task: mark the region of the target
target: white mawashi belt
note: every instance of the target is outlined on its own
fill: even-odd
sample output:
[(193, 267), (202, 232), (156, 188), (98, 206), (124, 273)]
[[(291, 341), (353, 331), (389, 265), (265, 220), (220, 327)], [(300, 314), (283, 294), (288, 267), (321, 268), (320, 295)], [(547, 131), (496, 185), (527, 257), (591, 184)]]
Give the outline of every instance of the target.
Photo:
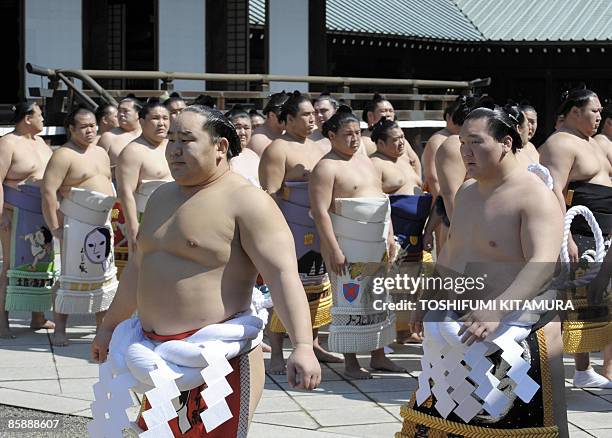
[(225, 377), (233, 370), (228, 360), (250, 350), (261, 343), (264, 328), (267, 318), (267, 311), (253, 306), (249, 310), (223, 323), (206, 326), (186, 339), (156, 343), (145, 337), (139, 319), (135, 318), (124, 321), (116, 327), (110, 344), (108, 360), (99, 367), (100, 381), (93, 386), (95, 401), (90, 405), (94, 420), (88, 426), (90, 437), (122, 437), (122, 430), (130, 426), (126, 411), (133, 403), (129, 390), (144, 393), (152, 407), (141, 414), (148, 428), (140, 437), (173, 437), (168, 421), (178, 416), (171, 400), (180, 395), (180, 391), (192, 389), (205, 383), (206, 387), (201, 393), (207, 407), (200, 415), (207, 433), (233, 417), (225, 398), (234, 392)]
[(390, 221), (390, 206), (388, 198), (340, 198), (336, 201), (336, 213), (330, 213), (335, 236), (349, 263), (366, 262), (380, 262), (387, 249), (387, 237)]
[(60, 204), (60, 209), (65, 215), (73, 218), (85, 223), (93, 225), (103, 225), (108, 221), (109, 215), (116, 198), (113, 196), (109, 196), (101, 193), (79, 188), (72, 188), (67, 196), (63, 198)]
[(134, 197), (136, 204), (137, 212), (144, 213), (147, 204), (150, 197), (156, 189), (157, 189), (161, 186), (169, 182), (168, 181), (162, 180), (152, 180), (150, 181), (142, 182), (138, 188), (134, 193)]

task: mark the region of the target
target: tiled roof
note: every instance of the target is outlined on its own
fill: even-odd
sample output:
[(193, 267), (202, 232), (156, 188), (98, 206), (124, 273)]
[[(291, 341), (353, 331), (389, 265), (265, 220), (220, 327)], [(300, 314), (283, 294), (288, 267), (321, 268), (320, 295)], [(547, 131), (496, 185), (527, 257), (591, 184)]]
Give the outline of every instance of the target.
[(555, 41), (612, 41), (612, 1), (608, 0), (453, 0), (457, 5), (487, 39), (491, 41), (532, 41), (536, 42)]
[(479, 41), (483, 39), (480, 33), (450, 0), (432, 0), (388, 1), (376, 2), (369, 0), (327, 0), (327, 30), (334, 31), (394, 35), (409, 37), (443, 40), (472, 41)]
[[(513, 41), (551, 42), (560, 41), (612, 41), (612, 0), (387, 0), (379, 3), (368, 0), (327, 0), (326, 27), (331, 32), (397, 36), (419, 39), (445, 40), (458, 42)], [(250, 0), (250, 24), (261, 26), (265, 25), (265, 0)]]

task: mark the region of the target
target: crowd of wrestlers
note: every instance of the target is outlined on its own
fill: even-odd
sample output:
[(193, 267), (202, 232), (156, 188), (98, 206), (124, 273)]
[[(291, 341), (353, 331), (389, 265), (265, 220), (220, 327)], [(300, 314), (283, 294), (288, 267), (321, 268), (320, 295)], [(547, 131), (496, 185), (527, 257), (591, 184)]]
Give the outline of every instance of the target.
[[(32, 311), (31, 329), (53, 329), (52, 344), (59, 347), (69, 344), (66, 332), (69, 314), (96, 314), (97, 334), (92, 346), (93, 360), (111, 362), (114, 377), (125, 372), (154, 389), (162, 386), (154, 375), (156, 369), (169, 379), (178, 367), (213, 368), (208, 353), (182, 354), (194, 345), (207, 352), (205, 339), (213, 339), (231, 367), (221, 376), (231, 388), (218, 403), (204, 396), (217, 377), (178, 384), (181, 393), (174, 418), (161, 424), (144, 415), (138, 420), (141, 429), (169, 428), (174, 436), (242, 436), (263, 390), (263, 351), (272, 352), (267, 372), (288, 375), (290, 384), (311, 390), (321, 382), (320, 362), (343, 363), (347, 379), (371, 379), (372, 371), (403, 372), (387, 348), (392, 343), (423, 343), (419, 389), (403, 411), (402, 436), (433, 436), (433, 429), (460, 436), (464, 424), (507, 430), (525, 427), (547, 436), (566, 436), (562, 351), (575, 354), (575, 387), (612, 388), (612, 351), (609, 322), (563, 324), (554, 312), (533, 313), (528, 323), (499, 311), (448, 312), (441, 316), (375, 307), (373, 301), (394, 302), (391, 292), (373, 293), (373, 280), (400, 272), (422, 275), (427, 261), (452, 272), (485, 274), (499, 297), (526, 300), (542, 296), (555, 272), (555, 263), (566, 254), (569, 262), (603, 262), (592, 257), (600, 245), (607, 249), (612, 231), (612, 106), (603, 107), (596, 93), (581, 87), (563, 94), (554, 131), (539, 148), (530, 142), (538, 127), (538, 113), (530, 104), (497, 104), (489, 97), (461, 96), (444, 109), (446, 127), (431, 135), (420, 157), (406, 139), (390, 101), (378, 93), (366, 104), (359, 119), (350, 107), (325, 93), (312, 100), (300, 92), (272, 94), (261, 112), (237, 105), (222, 114), (207, 97), (189, 104), (179, 95), (141, 102), (132, 96), (97, 109), (75, 108), (66, 118), (68, 142), (53, 150), (39, 137), (45, 119), (37, 103), (22, 102), (14, 108), (15, 130), (0, 139), (2, 274), (0, 281), (0, 337), (12, 337), (7, 311)], [(576, 204), (589, 207), (603, 235), (603, 244), (587, 220), (576, 218), (564, 237), (564, 214)], [(583, 293), (606, 297), (612, 264), (608, 257)], [(217, 422), (195, 415), (222, 405), (229, 410)], [(604, 351), (604, 366), (598, 374), (591, 365), (589, 352)], [(473, 355), (490, 358), (490, 368), (469, 364)], [(165, 356), (157, 351), (170, 340), (182, 343)], [(94, 414), (93, 437), (108, 426)], [(286, 361), (282, 353), (287, 334), (294, 350)], [(319, 342), (319, 328), (328, 327), (327, 347)], [(588, 313), (594, 300), (576, 296)], [(358, 362), (357, 353), (370, 355), (368, 364)], [(155, 410), (151, 395), (142, 408)], [(519, 348), (517, 361), (504, 356)], [(475, 353), (482, 344), (498, 346)], [(53, 307), (53, 322), (44, 316)]]

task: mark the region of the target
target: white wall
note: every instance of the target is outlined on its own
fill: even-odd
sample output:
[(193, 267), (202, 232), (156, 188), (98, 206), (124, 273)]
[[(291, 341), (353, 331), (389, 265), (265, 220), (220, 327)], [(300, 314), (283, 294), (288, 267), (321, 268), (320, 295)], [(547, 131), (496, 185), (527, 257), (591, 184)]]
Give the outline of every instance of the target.
[[(269, 0), (269, 10), (267, 11), (269, 19), (269, 63), (268, 68), (269, 74), (275, 74), (304, 76), (309, 74), (309, 53), (308, 36), (309, 12), (308, 1), (300, 0)], [(275, 92), (283, 90), (290, 91), (297, 90), (308, 91), (308, 83), (272, 82), (270, 86), (271, 91)]]
[[(25, 0), (25, 62), (49, 68), (82, 68), (82, 0)], [(32, 75), (25, 72), (26, 95), (30, 96), (27, 87), (41, 87), (41, 76)], [(43, 77), (43, 87), (47, 87), (47, 79)]]
[[(206, 33), (205, 29), (206, 17), (205, 0), (159, 0), (159, 31), (158, 48), (159, 71), (193, 72), (202, 73), (206, 72)], [(180, 91), (191, 90), (196, 91), (205, 89), (205, 81), (173, 80), (174, 89)]]

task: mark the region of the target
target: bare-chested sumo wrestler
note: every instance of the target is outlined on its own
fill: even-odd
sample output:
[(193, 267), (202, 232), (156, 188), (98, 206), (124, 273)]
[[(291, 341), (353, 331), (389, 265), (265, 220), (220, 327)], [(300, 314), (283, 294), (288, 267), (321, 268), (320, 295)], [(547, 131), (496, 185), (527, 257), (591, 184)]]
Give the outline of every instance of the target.
[[(103, 363), (110, 356), (109, 366), (117, 373), (128, 372), (137, 386), (152, 384), (150, 376), (162, 367), (176, 382), (166, 381), (167, 385), (175, 384), (183, 394), (170, 396), (182, 401), (175, 417), (167, 423), (174, 436), (196, 436), (217, 437), (244, 436), (263, 390), (264, 370), (260, 341), (265, 321), (250, 303), (257, 272), (264, 276), (274, 299), (276, 309), (288, 330), (294, 349), (287, 362), (288, 380), (291, 385), (313, 390), (319, 383), (321, 371), (313, 351), (308, 307), (298, 274), (291, 234), (278, 208), (269, 196), (229, 169), (229, 161), (240, 152), (239, 140), (233, 125), (217, 110), (194, 105), (184, 109), (171, 126), (166, 154), (174, 182), (167, 183), (154, 192), (141, 221), (136, 249), (122, 276), (120, 288), (92, 345), (92, 358)], [(208, 397), (205, 382), (225, 380), (230, 389), (216, 406), (229, 411), (229, 417), (205, 431), (203, 421), (207, 421)], [(141, 429), (151, 428), (147, 411), (160, 397), (143, 402), (144, 412), (137, 423)], [(104, 422), (97, 407), (92, 406), (95, 421)], [(167, 347), (174, 353), (160, 357), (156, 352)], [(180, 358), (191, 353), (190, 365), (185, 365)], [(185, 371), (182, 376), (175, 375), (167, 366)], [(122, 363), (130, 364), (129, 372), (120, 367)], [(190, 370), (195, 380), (186, 383)], [(132, 342), (124, 342), (125, 336), (131, 337)], [(137, 309), (138, 318), (130, 318)], [(102, 379), (100, 384), (112, 383)]]
[[(45, 168), (53, 152), (38, 135), (43, 129), (44, 120), (40, 107), (35, 103), (21, 102), (15, 106), (13, 121), (15, 125), (14, 131), (0, 138), (0, 202), (0, 234), (3, 260), (0, 278), (0, 338), (13, 337), (9, 329), (8, 313), (5, 309), (5, 299), (8, 283), (8, 271), (10, 267), (12, 222), (13, 208), (5, 203), (5, 197), (2, 185), (15, 188), (27, 181), (32, 182), (41, 181)], [(33, 312), (30, 327), (34, 329), (55, 327), (53, 322), (45, 320), (44, 312)]]

